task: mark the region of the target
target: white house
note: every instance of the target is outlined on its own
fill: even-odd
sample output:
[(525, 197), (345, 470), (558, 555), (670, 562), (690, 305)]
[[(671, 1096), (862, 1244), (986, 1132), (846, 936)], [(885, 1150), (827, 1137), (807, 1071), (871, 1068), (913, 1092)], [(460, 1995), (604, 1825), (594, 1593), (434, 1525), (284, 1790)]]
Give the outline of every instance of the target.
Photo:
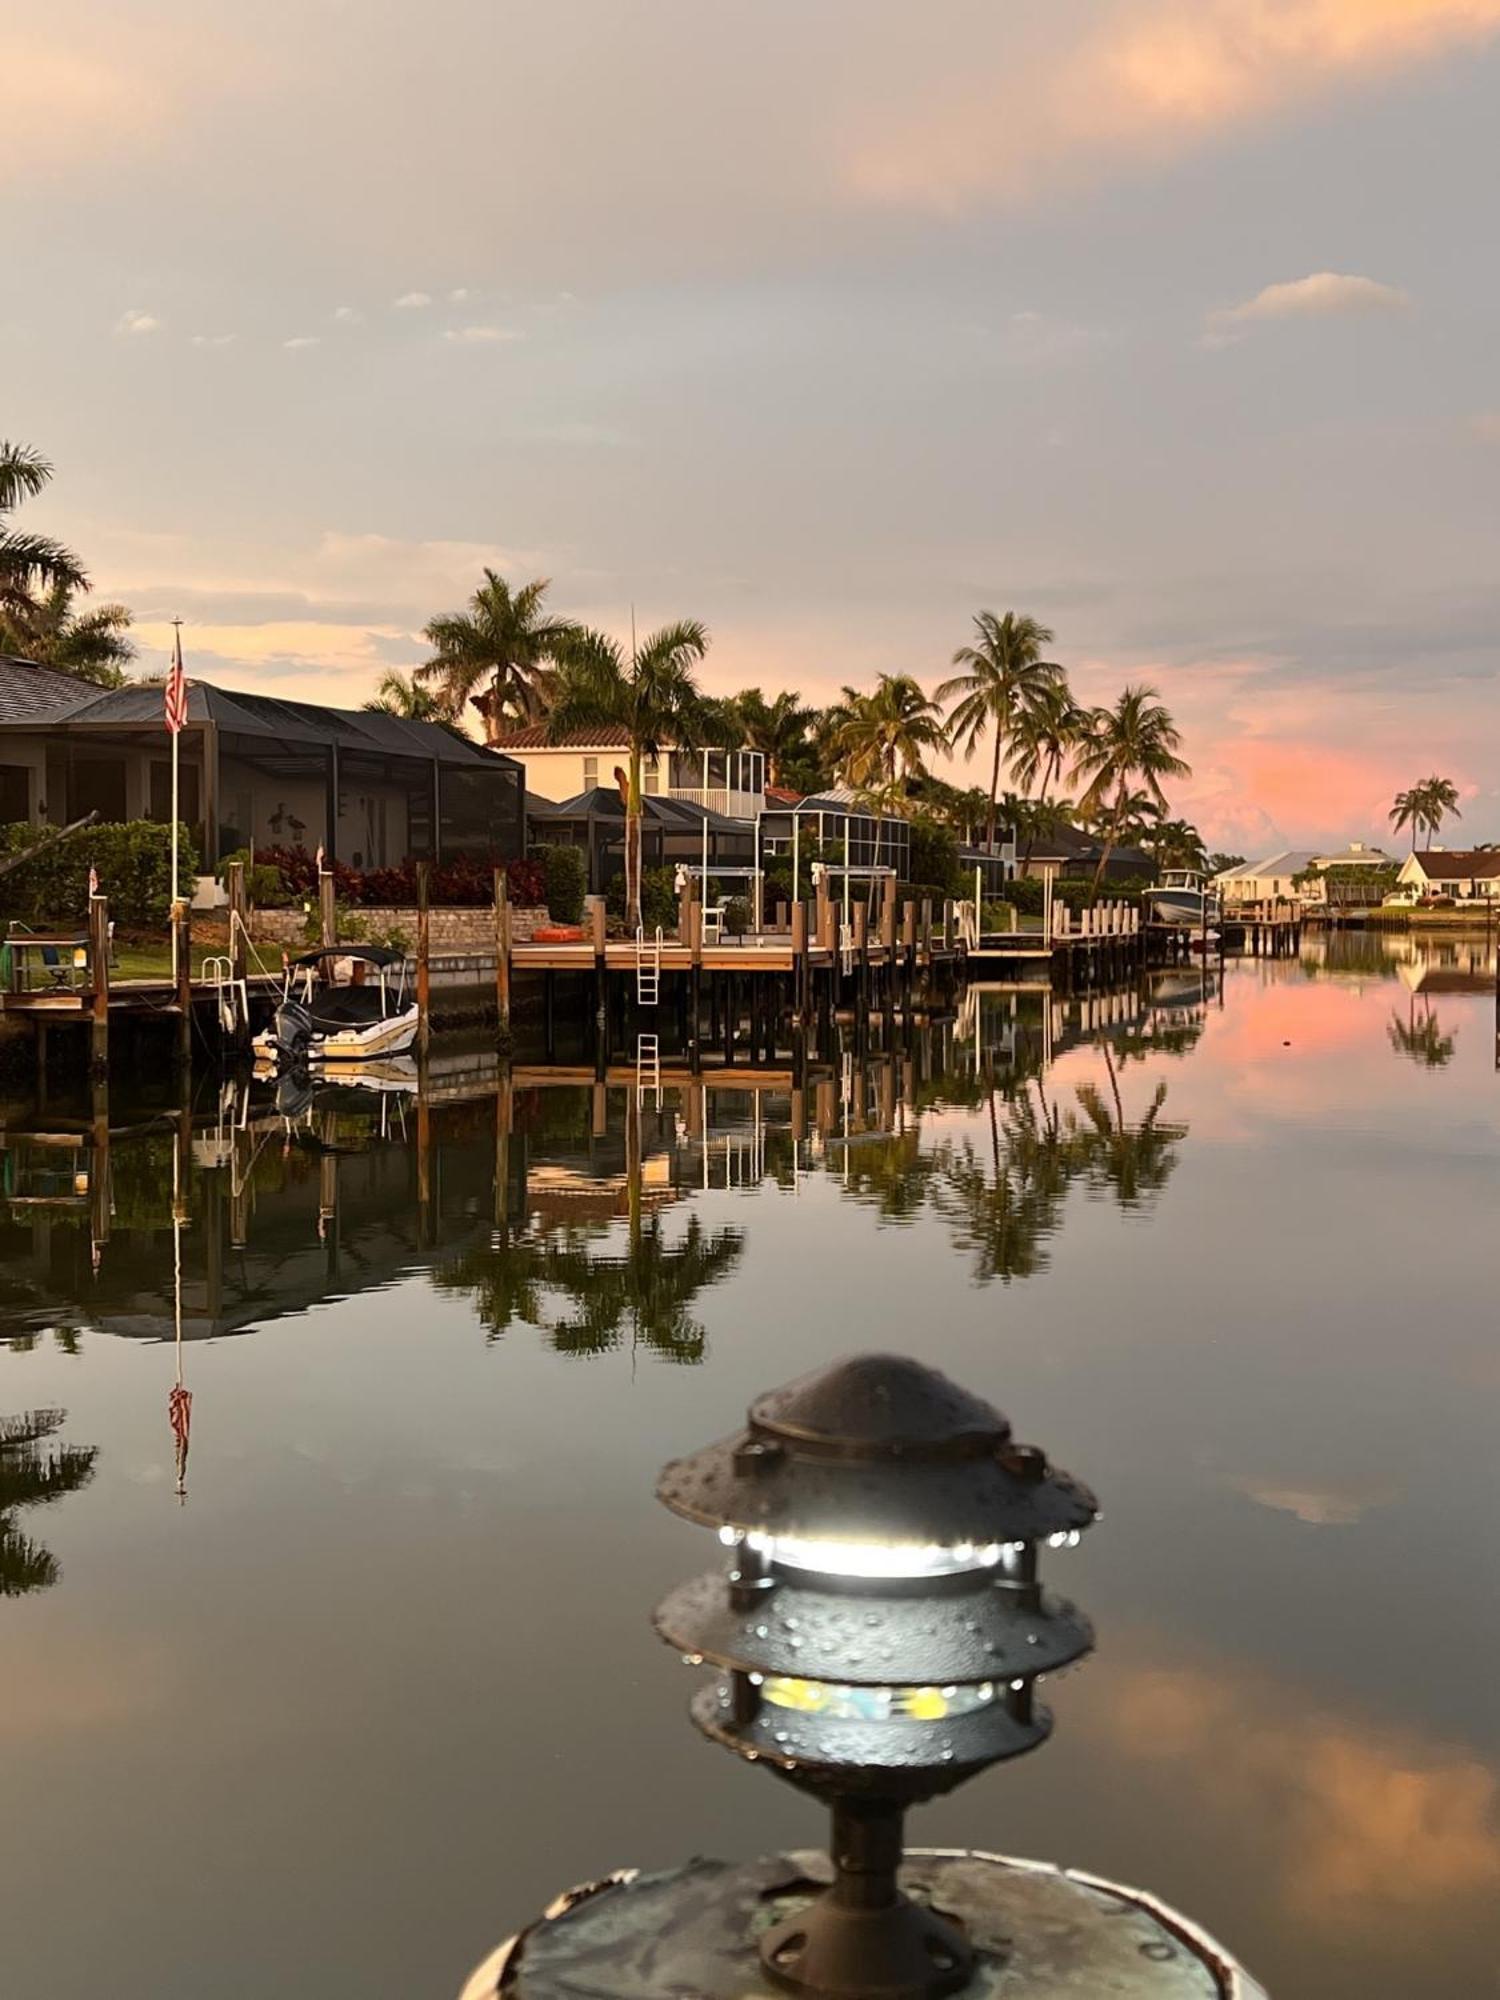
[(1324, 881), (1307, 882), (1297, 887), (1295, 878), (1312, 868), (1320, 871), (1377, 869), (1393, 865), (1391, 857), (1375, 847), (1355, 841), (1341, 851), (1322, 853), (1310, 850), (1284, 850), (1258, 861), (1248, 862), (1215, 877), (1226, 907), (1282, 900), (1296, 900), (1306, 903), (1326, 903), (1327, 891)]
[[(599, 786), (612, 787), (614, 770), (626, 767), (629, 739), (624, 727), (598, 727), (568, 732), (560, 742), (549, 741), (546, 725), (540, 724), (504, 733), (495, 747), (524, 766), (526, 791), (558, 804)], [(684, 800), (730, 818), (757, 819), (765, 808), (765, 759), (763, 753), (747, 749), (687, 751), (664, 748), (659, 756), (643, 760), (642, 792)]]
[(1422, 897), (1446, 897), (1461, 900), (1500, 900), (1500, 850), (1451, 850), (1434, 848), (1419, 852), (1414, 851), (1402, 866), (1398, 879), (1400, 886), (1415, 888)]
[(1226, 907), (1298, 898), (1304, 891), (1294, 886), (1294, 878), (1315, 864), (1316, 857), (1311, 850), (1283, 850), (1259, 860), (1244, 863), (1214, 877)]

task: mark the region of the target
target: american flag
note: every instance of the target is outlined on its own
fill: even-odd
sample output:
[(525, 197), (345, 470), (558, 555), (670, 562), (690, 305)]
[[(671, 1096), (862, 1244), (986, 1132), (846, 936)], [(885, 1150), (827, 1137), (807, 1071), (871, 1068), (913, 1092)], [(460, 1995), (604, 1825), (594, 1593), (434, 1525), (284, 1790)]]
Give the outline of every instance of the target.
[(175, 1443), (176, 1489), (179, 1497), (185, 1497), (192, 1400), (192, 1393), (179, 1382), (170, 1392), (168, 1405), (169, 1421)]
[(188, 717), (187, 687), (185, 680), (179, 629), (175, 634), (173, 657), (165, 688), (165, 722), (168, 732), (175, 736), (185, 728)]
[(88, 879), (88, 893), (91, 898), (97, 897), (100, 893), (100, 883), (96, 867), (91, 864)]

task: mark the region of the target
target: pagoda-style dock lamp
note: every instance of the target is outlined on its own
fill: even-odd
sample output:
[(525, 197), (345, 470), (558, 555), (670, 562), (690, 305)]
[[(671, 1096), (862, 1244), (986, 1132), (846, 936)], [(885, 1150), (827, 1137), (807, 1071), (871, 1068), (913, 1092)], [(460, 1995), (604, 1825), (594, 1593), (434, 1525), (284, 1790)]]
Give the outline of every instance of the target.
[(1097, 1516), (1093, 1496), (1034, 1446), (1018, 1443), (1001, 1413), (918, 1362), (879, 1355), (849, 1359), (756, 1400), (742, 1432), (664, 1468), (657, 1493), (671, 1510), (720, 1534), (725, 1565), (672, 1592), (655, 1613), (657, 1631), (692, 1664), (717, 1670), (691, 1704), (704, 1734), (832, 1806), (831, 1856), (783, 1855), (735, 1865), (703, 1860), (647, 1876), (628, 1871), (569, 1893), (476, 1971), (461, 2000), (664, 2000), (762, 2000), (781, 1991), (836, 2000), (918, 2000), (962, 1992), (988, 2000), (1266, 2000), (1221, 1946), (1145, 1892), (1035, 1863), (967, 1852), (904, 1851), (906, 1810), (1044, 1742), (1052, 1719), (1035, 1697), (1039, 1679), (1084, 1657), (1094, 1642), (1088, 1620), (1040, 1583), (1042, 1549), (1073, 1544)]
[(757, 1400), (744, 1432), (664, 1469), (658, 1495), (673, 1511), (718, 1530), (728, 1549), (728, 1567), (675, 1591), (655, 1615), (660, 1634), (688, 1656), (724, 1670), (693, 1702), (693, 1719), (709, 1737), (832, 1804), (834, 1883), (813, 1905), (767, 1930), (759, 1945), (764, 1970), (782, 1987), (843, 2000), (918, 2000), (961, 1990), (974, 1970), (973, 1950), (960, 1930), (898, 1888), (906, 1808), (950, 1790), (990, 1765), (1034, 1749), (1050, 1732), (1050, 1715), (1033, 1699), (1036, 1679), (1090, 1651), (1093, 1631), (1073, 1607), (1043, 1592), (1038, 1577), (1040, 1544), (1072, 1540), (1096, 1518), (1093, 1496), (1032, 1447), (1016, 1443), (1001, 1414), (921, 1364), (898, 1358), (864, 1355)]

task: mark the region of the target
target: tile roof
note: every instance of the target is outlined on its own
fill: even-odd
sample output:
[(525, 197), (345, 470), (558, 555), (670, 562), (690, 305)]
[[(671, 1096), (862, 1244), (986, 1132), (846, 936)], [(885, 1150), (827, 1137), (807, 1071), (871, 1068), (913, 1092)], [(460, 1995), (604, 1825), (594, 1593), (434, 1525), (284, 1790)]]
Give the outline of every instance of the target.
[(97, 688), (34, 662), (0, 653), (0, 722), (44, 721), (79, 707), (97, 695)]
[(622, 725), (605, 725), (571, 730), (554, 740), (549, 736), (547, 723), (540, 723), (507, 732), (499, 738), (495, 747), (503, 751), (561, 749), (623, 749), (629, 746), (629, 731)]
[(1415, 853), (1414, 858), (1430, 880), (1500, 879), (1500, 850), (1450, 850), (1432, 849)]

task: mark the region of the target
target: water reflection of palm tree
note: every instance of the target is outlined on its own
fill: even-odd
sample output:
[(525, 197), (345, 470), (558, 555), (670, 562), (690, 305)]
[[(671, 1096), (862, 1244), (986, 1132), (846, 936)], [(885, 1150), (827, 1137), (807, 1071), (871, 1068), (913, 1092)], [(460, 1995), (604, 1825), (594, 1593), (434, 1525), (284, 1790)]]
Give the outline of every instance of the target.
[[(679, 1239), (668, 1238), (660, 1211), (648, 1213), (644, 1196), (639, 1102), (631, 1091), (626, 1112), (626, 1235), (623, 1255), (611, 1254), (598, 1231), (575, 1228), (550, 1237), (530, 1234), (470, 1252), (436, 1273), (440, 1287), (469, 1292), (492, 1341), (518, 1322), (546, 1328), (551, 1345), (560, 1353), (587, 1356), (610, 1352), (628, 1340), (676, 1363), (693, 1364), (703, 1359), (707, 1336), (689, 1309), (698, 1294), (730, 1273), (744, 1252), (745, 1232), (730, 1227), (708, 1232), (694, 1213)], [(549, 1323), (547, 1294), (561, 1294), (575, 1310)]]
[(53, 1554), (16, 1529), (11, 1516), (17, 1508), (48, 1503), (82, 1488), (92, 1478), (97, 1448), (59, 1445), (43, 1450), (41, 1445), (61, 1427), (67, 1413), (60, 1410), (38, 1410), (0, 1420), (0, 1596), (14, 1596), (50, 1587), (60, 1576), (60, 1567)]
[(1002, 1120), (996, 1089), (988, 1093), (990, 1158), (987, 1166), (971, 1140), (945, 1148), (937, 1205), (948, 1217), (960, 1246), (975, 1253), (975, 1278), (981, 1281), (1029, 1276), (1045, 1266), (1044, 1242), (1057, 1228), (1063, 1199), (1074, 1172), (1072, 1132), (1046, 1100), (1039, 1081), (1036, 1098), (1027, 1087), (1007, 1102)]
[(1168, 1091), (1165, 1081), (1158, 1084), (1147, 1112), (1135, 1124), (1127, 1121), (1119, 1087), (1118, 1074), (1109, 1042), (1100, 1042), (1109, 1080), (1111, 1102), (1107, 1103), (1095, 1084), (1080, 1085), (1076, 1095), (1088, 1122), (1081, 1130), (1081, 1159), (1094, 1185), (1112, 1188), (1121, 1206), (1134, 1208), (1144, 1195), (1160, 1191), (1177, 1165), (1176, 1145), (1186, 1136), (1186, 1126), (1159, 1122)]
[(1421, 1067), (1432, 1069), (1446, 1067), (1455, 1055), (1456, 1037), (1442, 1033), (1439, 1021), (1429, 1006), (1419, 1020), (1417, 1013), (1417, 997), (1414, 993), (1410, 998), (1408, 1019), (1405, 1023), (1394, 1010), (1388, 1029), (1388, 1038), (1393, 1049)]

